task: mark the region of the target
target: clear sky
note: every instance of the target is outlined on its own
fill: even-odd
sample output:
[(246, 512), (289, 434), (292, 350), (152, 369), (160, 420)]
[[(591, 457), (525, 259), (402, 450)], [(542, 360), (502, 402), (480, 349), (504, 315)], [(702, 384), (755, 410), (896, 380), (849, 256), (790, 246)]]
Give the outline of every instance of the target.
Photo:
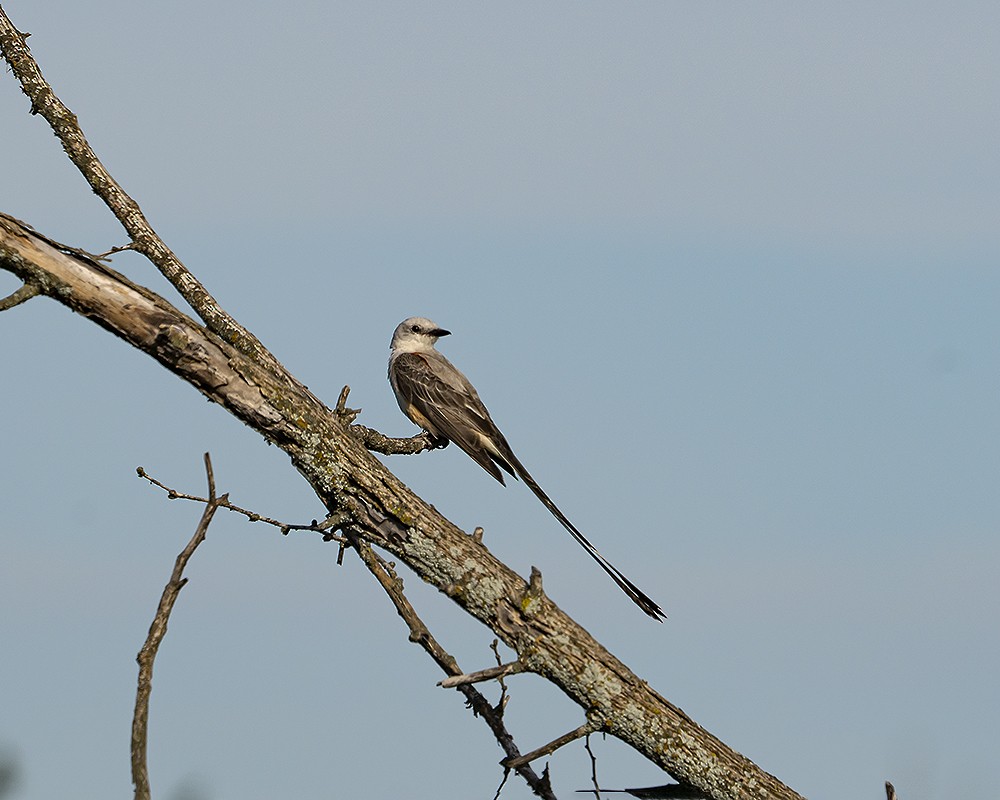
[[(486, 528), (485, 544), (524, 575), (538, 565), (550, 595), (648, 682), (712, 732), (811, 799), (878, 798), (892, 779), (904, 800), (991, 796), (1000, 781), (1000, 465), (1000, 54), (996, 3), (304, 3), (12, 0), (3, 4), (100, 155), (175, 251), (229, 309), (331, 405), (346, 382), (365, 424), (397, 436), (413, 433), (384, 380), (389, 336), (400, 318), (425, 314), (454, 332), (441, 348), (472, 380), (521, 459), (571, 519), (670, 614), (661, 627), (637, 612), (521, 484), (502, 489), (456, 448), (389, 460), (394, 471), (458, 525)], [(181, 490), (202, 491), (201, 452), (212, 451), (220, 490), (264, 514), (307, 523), (323, 510), (283, 456), (147, 358), (54, 303), (40, 299), (0, 315), (0, 355), (4, 364), (0, 586), (0, 755), (20, 765), (14, 800), (127, 797), (129, 728), (138, 651), (175, 556), (191, 534), (201, 509), (168, 500), (134, 476), (137, 464)], [(277, 797), (492, 798), (502, 753), (405, 632), (382, 592), (353, 557), (337, 568), (335, 547), (223, 516), (195, 557), (155, 669), (150, 739), (153, 793), (174, 800), (262, 800)], [(100, 252), (125, 241), (6, 71), (0, 74), (0, 208), (59, 240)], [(581, 724), (582, 712), (537, 678), (511, 678), (508, 723), (525, 752)], [(411, 576), (412, 599), (466, 671), (491, 665), (491, 635)], [(593, 742), (605, 787), (663, 783), (654, 767), (610, 738)], [(549, 759), (558, 795), (589, 787), (590, 762), (579, 744)], [(158, 291), (169, 291), (147, 263), (123, 254), (113, 265)], [(503, 797), (530, 796), (513, 777)], [(17, 285), (0, 273), (0, 294)]]

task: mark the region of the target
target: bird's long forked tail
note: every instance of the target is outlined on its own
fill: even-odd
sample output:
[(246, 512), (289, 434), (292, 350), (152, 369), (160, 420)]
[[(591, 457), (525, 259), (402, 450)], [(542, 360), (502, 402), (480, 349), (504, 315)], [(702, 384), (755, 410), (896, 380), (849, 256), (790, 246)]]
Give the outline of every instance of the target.
[(520, 478), (572, 536), (632, 600), (650, 617), (660, 622), (666, 619), (666, 614), (659, 606), (604, 557), (592, 543), (580, 532), (558, 508), (515, 457), (511, 462)]

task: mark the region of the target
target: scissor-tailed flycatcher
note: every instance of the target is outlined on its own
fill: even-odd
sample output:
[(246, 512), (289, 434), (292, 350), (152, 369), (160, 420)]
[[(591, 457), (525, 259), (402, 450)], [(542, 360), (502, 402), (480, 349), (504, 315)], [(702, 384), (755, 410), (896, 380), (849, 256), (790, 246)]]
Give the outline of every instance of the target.
[(557, 519), (644, 612), (661, 622), (665, 615), (661, 608), (612, 565), (563, 514), (535, 481), (516, 457), (468, 379), (434, 348), (437, 339), (450, 333), (426, 318), (412, 317), (398, 324), (392, 338), (388, 375), (399, 406), (408, 418), (438, 440), (454, 442), (501, 484), (505, 483), (501, 469), (516, 479), (520, 478)]

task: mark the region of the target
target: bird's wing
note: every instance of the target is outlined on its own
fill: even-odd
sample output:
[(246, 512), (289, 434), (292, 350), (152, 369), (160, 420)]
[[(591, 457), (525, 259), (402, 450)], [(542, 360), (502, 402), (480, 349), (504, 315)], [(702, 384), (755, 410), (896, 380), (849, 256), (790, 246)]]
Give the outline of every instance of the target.
[(442, 436), (455, 443), (485, 470), (503, 485), (504, 479), (498, 466), (516, 478), (511, 462), (513, 454), (475, 391), (461, 373), (439, 354), (401, 353), (393, 359), (390, 370), (393, 385), (404, 411), (413, 421), (422, 426), (429, 425), (431, 434)]

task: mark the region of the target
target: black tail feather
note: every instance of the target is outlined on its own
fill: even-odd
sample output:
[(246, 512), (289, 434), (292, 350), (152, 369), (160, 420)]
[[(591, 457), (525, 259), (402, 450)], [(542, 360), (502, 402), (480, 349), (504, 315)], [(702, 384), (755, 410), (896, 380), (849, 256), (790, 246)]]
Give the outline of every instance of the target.
[(512, 463), (521, 479), (573, 537), (631, 599), (650, 617), (661, 622), (666, 618), (665, 612), (650, 598), (604, 557), (592, 543), (580, 532), (558, 508), (516, 458), (510, 458)]

